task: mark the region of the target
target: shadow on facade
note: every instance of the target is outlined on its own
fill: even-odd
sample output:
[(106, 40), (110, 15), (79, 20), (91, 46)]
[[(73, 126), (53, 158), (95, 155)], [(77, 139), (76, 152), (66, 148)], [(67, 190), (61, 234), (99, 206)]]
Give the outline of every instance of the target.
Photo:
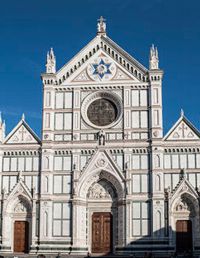
[(173, 258), (177, 257), (198, 258), (200, 251), (200, 247), (194, 246), (193, 247), (192, 231), (191, 224), (191, 220), (183, 220), (182, 222), (183, 224), (177, 225), (178, 227), (179, 232), (174, 232), (170, 226), (167, 231), (165, 227), (153, 232), (150, 236), (138, 238), (137, 240), (132, 241), (123, 248), (118, 247), (112, 252), (105, 254), (92, 254), (88, 253), (88, 255), (84, 258), (91, 257), (97, 257), (95, 256), (104, 257), (110, 257), (115, 256), (120, 257), (145, 258), (151, 258), (155, 257), (156, 258), (160, 257), (165, 258)]

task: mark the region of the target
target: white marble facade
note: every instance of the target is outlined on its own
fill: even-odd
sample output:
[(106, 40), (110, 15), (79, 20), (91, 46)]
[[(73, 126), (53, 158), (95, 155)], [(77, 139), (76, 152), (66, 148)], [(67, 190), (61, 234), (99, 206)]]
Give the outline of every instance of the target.
[[(192, 220), (192, 248), (197, 254), (200, 249), (199, 200), (200, 172), (200, 132), (191, 124), (182, 111), (179, 119), (168, 133), (163, 137), (162, 108), (162, 82), (163, 72), (159, 67), (158, 51), (153, 45), (150, 50), (149, 70), (127, 53), (107, 36), (105, 20), (99, 19), (96, 37), (62, 68), (56, 71), (56, 59), (53, 49), (47, 54), (46, 73), (42, 73), (43, 93), (43, 123), (41, 141), (27, 123), (24, 116), (13, 130), (6, 137), (5, 132), (5, 122), (0, 121), (0, 243), (0, 253), (14, 253), (14, 221), (28, 221), (29, 228), (28, 237), (28, 253), (63, 253), (86, 254), (91, 251), (92, 239), (92, 213), (97, 212), (111, 212), (113, 217), (113, 227), (112, 252), (117, 253), (127, 252), (135, 254), (150, 250), (156, 253), (168, 253), (176, 251), (176, 221), (181, 220)], [(100, 105), (104, 105), (103, 110), (99, 116)], [(102, 104), (101, 100), (107, 101)]]

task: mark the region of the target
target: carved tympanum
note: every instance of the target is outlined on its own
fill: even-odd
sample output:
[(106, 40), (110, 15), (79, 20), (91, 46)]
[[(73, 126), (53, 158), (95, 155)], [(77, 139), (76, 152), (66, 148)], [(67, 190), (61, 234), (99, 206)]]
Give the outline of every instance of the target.
[(111, 185), (107, 182), (103, 180), (100, 180), (100, 181), (91, 186), (89, 189), (87, 197), (90, 199), (112, 199), (116, 197), (116, 195)]

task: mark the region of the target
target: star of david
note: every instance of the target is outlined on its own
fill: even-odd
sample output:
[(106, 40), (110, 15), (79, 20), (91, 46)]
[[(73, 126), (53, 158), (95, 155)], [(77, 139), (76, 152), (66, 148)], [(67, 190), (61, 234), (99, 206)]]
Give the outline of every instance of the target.
[(111, 74), (111, 72), (109, 68), (110, 68), (111, 63), (105, 63), (103, 59), (102, 58), (98, 64), (93, 64), (91, 65), (95, 68), (94, 69), (93, 75), (97, 74), (101, 79), (103, 78), (105, 74)]

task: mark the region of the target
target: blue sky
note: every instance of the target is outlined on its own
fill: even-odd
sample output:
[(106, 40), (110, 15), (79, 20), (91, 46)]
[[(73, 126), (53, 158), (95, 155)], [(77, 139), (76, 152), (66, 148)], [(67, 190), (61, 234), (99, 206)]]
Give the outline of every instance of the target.
[(63, 65), (96, 35), (96, 21), (102, 14), (107, 20), (107, 35), (144, 65), (148, 66), (149, 47), (153, 42), (159, 49), (160, 67), (164, 70), (163, 91), (163, 101), (164, 127), (166, 132), (179, 117), (180, 109), (184, 109), (186, 115), (196, 127), (200, 128), (200, 52), (200, 1), (196, 0), (187, 1), (183, 0), (142, 0), (75, 0), (71, 1), (63, 0), (22, 0), (18, 1), (9, 0), (1, 2), (0, 17), (0, 88), (0, 107), (7, 126), (7, 133), (15, 126), (24, 111), (27, 120), (31, 127), (40, 135), (41, 127), (42, 93), (42, 84), (40, 78), (40, 74), (45, 71), (46, 52), (53, 46), (57, 59), (57, 69)]

